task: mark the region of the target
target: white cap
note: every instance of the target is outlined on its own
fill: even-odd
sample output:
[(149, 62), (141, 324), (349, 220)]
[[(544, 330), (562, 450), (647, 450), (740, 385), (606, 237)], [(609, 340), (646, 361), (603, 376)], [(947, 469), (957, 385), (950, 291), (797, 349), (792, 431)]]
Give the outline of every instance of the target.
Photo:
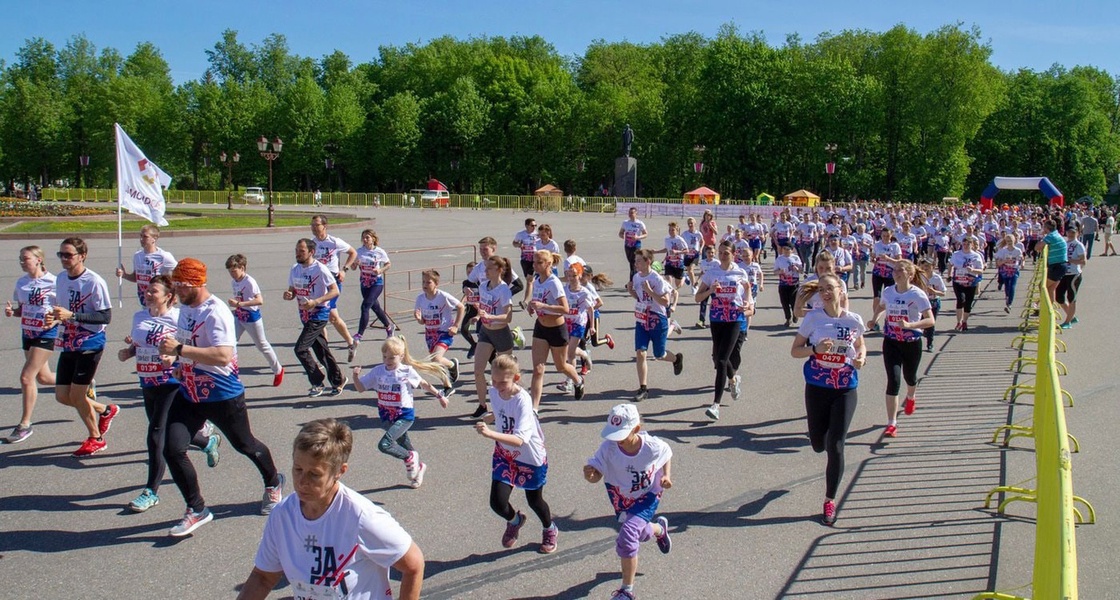
[(621, 441), (627, 438), (635, 427), (639, 425), (640, 421), (640, 416), (637, 407), (633, 404), (628, 403), (616, 405), (612, 408), (607, 418), (607, 423), (604, 427), (601, 433), (601, 437), (613, 441)]

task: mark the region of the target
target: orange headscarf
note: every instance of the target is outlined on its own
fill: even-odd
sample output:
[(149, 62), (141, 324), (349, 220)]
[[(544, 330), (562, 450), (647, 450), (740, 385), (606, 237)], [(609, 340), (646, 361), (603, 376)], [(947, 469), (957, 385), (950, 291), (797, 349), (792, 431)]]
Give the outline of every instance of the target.
[(172, 281), (195, 287), (200, 287), (206, 285), (207, 281), (207, 269), (205, 263), (193, 258), (186, 258), (178, 262), (172, 273)]

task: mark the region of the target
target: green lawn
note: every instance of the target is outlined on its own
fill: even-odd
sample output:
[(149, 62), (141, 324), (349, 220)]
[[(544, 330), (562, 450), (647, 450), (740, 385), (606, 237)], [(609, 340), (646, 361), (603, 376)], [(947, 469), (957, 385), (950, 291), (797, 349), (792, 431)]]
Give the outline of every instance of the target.
[[(264, 228), (267, 222), (267, 213), (263, 210), (224, 210), (202, 211), (197, 210), (185, 211), (171, 210), (166, 215), (170, 225), (160, 228), (164, 231), (211, 230), (246, 228)], [(26, 221), (0, 230), (3, 233), (29, 232), (34, 233), (78, 233), (109, 232), (117, 230), (117, 220), (93, 220), (88, 217), (73, 217), (39, 221)], [(278, 227), (291, 226), (307, 226), (312, 213), (295, 213), (276, 211), (273, 223)], [(149, 221), (126, 214), (122, 225), (124, 231), (136, 232)], [(360, 219), (350, 218), (332, 217), (331, 224), (357, 222)]]

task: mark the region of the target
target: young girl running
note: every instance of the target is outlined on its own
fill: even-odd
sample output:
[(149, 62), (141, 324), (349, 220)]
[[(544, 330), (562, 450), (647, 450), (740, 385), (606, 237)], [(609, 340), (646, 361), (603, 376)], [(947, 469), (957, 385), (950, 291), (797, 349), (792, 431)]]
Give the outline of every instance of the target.
[(21, 335), (25, 361), (20, 374), (20, 381), (22, 392), (22, 412), (20, 421), (5, 439), (5, 443), (12, 444), (23, 442), (32, 435), (32, 416), (38, 394), (38, 385), (55, 385), (55, 376), (48, 363), (58, 337), (59, 326), (45, 327), (45, 318), (56, 303), (56, 277), (46, 270), (44, 253), (39, 246), (27, 246), (20, 250), (19, 259), (24, 275), (17, 280), (12, 299), (5, 305), (5, 316), (20, 318)]
[[(941, 300), (946, 294), (946, 285), (940, 274), (934, 271), (934, 258), (926, 256), (919, 259), (918, 268), (920, 273), (921, 287), (930, 299), (932, 315), (935, 321), (941, 310)], [(924, 329), (924, 333), (926, 341), (926, 352), (932, 352), (934, 336), (936, 325), (932, 325)]]
[[(816, 281), (822, 276), (829, 274), (835, 274), (841, 283), (841, 293), (840, 297), (841, 307), (845, 310), (849, 310), (848, 286), (838, 273), (834, 256), (827, 249), (820, 252), (816, 257), (814, 265), (814, 273), (806, 277), (805, 282)], [(795, 316), (802, 317), (810, 310), (821, 307), (821, 299), (819, 293), (809, 297), (807, 301), (797, 307), (794, 311)]]
[(634, 398), (635, 403), (648, 399), (648, 366), (646, 360), (647, 351), (652, 342), (654, 359), (673, 363), (674, 375), (679, 376), (683, 370), (684, 353), (674, 353), (666, 350), (666, 342), (669, 330), (669, 318), (667, 312), (672, 292), (671, 285), (651, 269), (653, 262), (653, 252), (648, 249), (640, 249), (635, 254), (635, 263), (636, 272), (628, 285), (628, 291), (635, 300), (635, 343), (636, 361), (639, 389)]
[(478, 292), (478, 312), (480, 323), (478, 343), (474, 357), (474, 371), (475, 388), (479, 406), (471, 417), (478, 418), (487, 412), (487, 400), (485, 372), (486, 366), (495, 355), (508, 355), (512, 353), (514, 341), (509, 325), (512, 317), (512, 301), (513, 293), (508, 283), (512, 278), (511, 265), (507, 259), (494, 255), (487, 258), (485, 275), (479, 283)]
[[(488, 397), (492, 412), (482, 421), (475, 424), (476, 431), (485, 438), (494, 440), (490, 505), (493, 511), (506, 520), (506, 528), (501, 540), (503, 548), (512, 548), (527, 517), (512, 507), (509, 500), (514, 487), (524, 490), (527, 503), (542, 522), (542, 540), (538, 550), (542, 554), (552, 554), (557, 548), (558, 529), (552, 519), (550, 507), (543, 498), (543, 489), (546, 483), (548, 466), (542, 431), (534, 411), (530, 394), (519, 386), (520, 372), (516, 359), (511, 355), (501, 355), (495, 359), (492, 368), (493, 387), (489, 389)], [(487, 424), (496, 424), (501, 430), (491, 429)]]
[(358, 331), (353, 337), (356, 342), (360, 342), (369, 323), (369, 314), (371, 310), (386, 329), (388, 339), (395, 336), (395, 325), (385, 312), (380, 302), (384, 289), (384, 275), (391, 265), (387, 252), (379, 246), (379, 238), (375, 231), (366, 228), (361, 235), (362, 247), (357, 249), (357, 267), (359, 271), (360, 287), (362, 298)]
[[(457, 359), (447, 359), (445, 355), (461, 325), (465, 314), (464, 305), (453, 296), (438, 288), (440, 275), (438, 271), (432, 269), (422, 272), (423, 292), (417, 296), (414, 309), (414, 319), (425, 327), (425, 341), (432, 360), (446, 368), (449, 374), (451, 384), (459, 379), (459, 364)], [(442, 392), (449, 396), (454, 390), (448, 384)]]
[(827, 452), (826, 489), (822, 515), (822, 523), (831, 527), (836, 521), (836, 497), (844, 466), (844, 450), (846, 437), (857, 403), (858, 371), (866, 362), (866, 350), (863, 337), (865, 329), (861, 317), (840, 307), (840, 279), (830, 274), (803, 285), (798, 299), (801, 303), (818, 292), (822, 300), (822, 307), (807, 314), (799, 327), (791, 348), (792, 358), (807, 359), (803, 368), (808, 432), (812, 448), (816, 453)]
[(892, 241), (892, 231), (884, 226), (880, 232), (881, 239), (873, 244), (871, 255), (874, 262), (872, 274), (873, 314), (869, 322), (869, 331), (879, 331), (878, 320), (885, 310), (881, 300), (881, 292), (883, 288), (893, 283), (893, 269), (895, 264), (902, 259), (902, 250), (899, 243)]
[(446, 371), (442, 365), (433, 361), (417, 361), (411, 358), (405, 340), (395, 336), (385, 341), (382, 346), (383, 363), (362, 374), (360, 365), (352, 369), (355, 388), (360, 393), (370, 390), (377, 392), (377, 409), (380, 420), (388, 426), (378, 445), (381, 452), (404, 461), (411, 488), (415, 489), (421, 487), (427, 467), (412, 446), (408, 433), (415, 420), (413, 389), (420, 387), (437, 398), (443, 408), (448, 406), (447, 397), (424, 379), (421, 374), (440, 379), (445, 387), (449, 387)]
[[(592, 295), (594, 306), (594, 327), (589, 337), (592, 347), (598, 347), (606, 344), (610, 350), (615, 346), (613, 338), (610, 334), (604, 334), (601, 338), (599, 334), (601, 330), (599, 325), (600, 315), (600, 308), (604, 305), (597, 290), (612, 286), (613, 282), (605, 273), (595, 273), (590, 265), (585, 265), (580, 281), (582, 285)], [(581, 343), (581, 348), (587, 349), (585, 345)]]
[(570, 308), (559, 278), (552, 272), (555, 265), (560, 262), (560, 255), (546, 250), (538, 250), (535, 254), (533, 263), (535, 275), (530, 286), (532, 290), (532, 299), (528, 306), (528, 313), (536, 318), (531, 349), (533, 368), (531, 387), (534, 411), (539, 409), (547, 360), (550, 354), (556, 370), (569, 378), (574, 384), (574, 396), (576, 400), (582, 399), (584, 394), (584, 380), (566, 360), (566, 349), (568, 342), (568, 332), (564, 319)]
[[(583, 270), (582, 264), (571, 264), (565, 273), (567, 284), (564, 289), (569, 308), (568, 312), (565, 316), (565, 323), (568, 331), (567, 362), (575, 368), (575, 360), (577, 356), (583, 361), (583, 367), (580, 371), (581, 376), (586, 375), (591, 369), (592, 362), (589, 353), (579, 347), (585, 343), (586, 338), (594, 332), (594, 305), (595, 297), (583, 286), (581, 281)], [(561, 382), (560, 390), (565, 393), (570, 390), (569, 381)]]
[(712, 355), (715, 369), (714, 398), (713, 404), (705, 411), (712, 420), (718, 420), (721, 400), (725, 388), (730, 387), (733, 400), (738, 400), (741, 393), (741, 379), (737, 373), (741, 363), (741, 353), (740, 334), (749, 313), (754, 313), (754, 303), (747, 274), (733, 262), (733, 250), (730, 244), (721, 243), (718, 250), (720, 262), (718, 268), (705, 269), (696, 298), (697, 302), (711, 299), (711, 325)]
[[(715, 246), (705, 246), (702, 251), (702, 257), (699, 264), (701, 276), (705, 272), (710, 269), (719, 268), (720, 263), (714, 258), (715, 254)], [(699, 313), (696, 327), (702, 329), (707, 327), (707, 320), (709, 305), (709, 300), (706, 298), (699, 302)]]
[(882, 353), (886, 370), (887, 382), (885, 401), (888, 421), (884, 436), (893, 438), (897, 436), (897, 416), (899, 408), (898, 394), (901, 386), (901, 379), (905, 379), (907, 392), (902, 408), (907, 416), (914, 412), (916, 404), (917, 373), (921, 357), (922, 330), (933, 325), (935, 321), (928, 297), (920, 287), (914, 264), (908, 260), (902, 260), (895, 264), (893, 273), (895, 284), (884, 288), (882, 298), (886, 318)]
[(243, 332), (247, 332), (269, 364), (274, 376), (272, 384), (275, 388), (282, 384), (284, 370), (273, 348), (266, 337), (263, 319), (260, 309), (264, 302), (261, 291), (255, 279), (246, 273), (247, 259), (243, 254), (234, 254), (227, 258), (225, 265), (231, 277), (231, 284), (233, 295), (227, 302), (235, 317), (235, 339), (239, 340)]
[(785, 318), (785, 327), (790, 327), (791, 323), (797, 323), (797, 318), (794, 312), (794, 306), (803, 268), (800, 258), (794, 253), (791, 245), (786, 244), (778, 247), (779, 253), (774, 262), (774, 269), (779, 281), (778, 286), (779, 299)]
[(966, 236), (962, 241), (961, 249), (954, 252), (950, 259), (951, 277), (956, 300), (956, 330), (961, 331), (968, 331), (968, 320), (974, 304), (979, 285), (979, 278), (983, 273), (985, 266), (982, 254), (976, 251), (977, 239), (971, 236)]

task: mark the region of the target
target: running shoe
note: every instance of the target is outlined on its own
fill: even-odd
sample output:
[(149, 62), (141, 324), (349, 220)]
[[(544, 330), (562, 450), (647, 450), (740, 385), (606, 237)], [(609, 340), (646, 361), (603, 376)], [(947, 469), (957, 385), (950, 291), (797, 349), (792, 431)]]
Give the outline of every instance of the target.
[(386, 329), (387, 333), (387, 339), (394, 337), (394, 336), (396, 332), (396, 326), (393, 324), (389, 324)]
[(585, 391), (585, 379), (581, 378), (580, 382), (574, 385), (574, 400), (580, 400), (584, 397)]
[(791, 326), (791, 321), (790, 319), (786, 319), (785, 322), (785, 327), (787, 328)]
[(82, 443), (78, 450), (73, 453), (73, 457), (86, 457), (101, 451), (105, 449), (107, 445), (106, 441), (90, 437)]
[(526, 521), (525, 515), (521, 512), (517, 511), (515, 519), (507, 522), (506, 529), (501, 539), (502, 546), (506, 548), (512, 548), (518, 538), (519, 531)]
[(611, 596), (611, 600), (636, 600), (637, 596), (630, 590), (624, 588), (620, 588), (614, 592)]
[(513, 341), (519, 350), (523, 349), (525, 341), (523, 332), (520, 326), (515, 326), (512, 330)]
[(213, 519), (212, 513), (208, 508), (204, 509), (200, 513), (196, 513), (189, 508), (185, 512), (183, 519), (169, 531), (169, 535), (173, 537), (180, 537), (187, 536), (200, 527)]
[(221, 436), (216, 434), (210, 435), (207, 444), (203, 451), (206, 455), (207, 463), (208, 467), (213, 468), (219, 464), (220, 458), (219, 448), (221, 444), (222, 440)]
[(741, 375), (735, 375), (731, 380), (731, 396), (733, 401), (737, 401), (741, 399)]
[(273, 387), (279, 387), (282, 383), (284, 376), (284, 370), (282, 366), (281, 369), (275, 375), (272, 383)]
[(1064, 330), (1067, 330), (1072, 328), (1072, 327), (1071, 323), (1065, 322), (1064, 322), (1060, 324), (1060, 328)]
[(426, 463), (420, 462), (419, 465), (410, 481), (410, 487), (413, 489), (417, 489), (421, 487), (427, 468)]
[(662, 531), (661, 535), (655, 538), (659, 550), (664, 554), (668, 554), (671, 549), (671, 540), (668, 529), (669, 525), (667, 518), (660, 516), (657, 519), (657, 523), (660, 527)]
[(1075, 316), (1070, 322), (1072, 323), (1070, 324), (1075, 324), (1079, 323), (1079, 318)]
[(410, 480), (414, 478), (418, 470), (417, 464), (419, 464), (418, 457), (419, 457), (418, 452), (410, 451), (409, 456), (404, 461), (404, 465), (406, 469), (406, 475)]
[(713, 420), (718, 420), (720, 412), (720, 404), (712, 404), (705, 412), (706, 415)]
[(269, 515), (282, 499), (283, 495), (283, 490), (285, 478), (283, 473), (278, 473), (279, 483), (275, 486), (265, 487), (262, 497), (260, 512), (263, 515)]
[(357, 352), (358, 346), (360, 343), (360, 337), (354, 337), (351, 344), (348, 347), (348, 354), (347, 363), (353, 363)]
[(677, 353), (675, 360), (673, 362), (673, 371), (675, 376), (679, 376), (683, 371), (684, 356), (683, 353)]
[(933, 352), (934, 348), (932, 343), (927, 343), (926, 347), (926, 351), (929, 352)]
[[(873, 332), (878, 332), (880, 331), (880, 327), (878, 323), (873, 323), (869, 329), (868, 331)], [(796, 317), (794, 320), (795, 324), (796, 322)]]
[(344, 376), (343, 381), (338, 386), (332, 387), (329, 393), (329, 396), (337, 396), (341, 394), (349, 383), (350, 382), (349, 378)]
[(324, 386), (318, 385), (320, 386), (313, 386), (308, 390), (307, 395), (309, 397), (317, 397), (321, 396), (324, 392)]
[(119, 405), (111, 404), (106, 407), (106, 409), (104, 413), (99, 414), (98, 421), (98, 427), (99, 431), (103, 436), (110, 428), (112, 422), (119, 412)]
[(32, 427), (30, 425), (26, 427), (17, 424), (17, 426), (13, 428), (12, 432), (5, 438), (5, 443), (10, 444), (15, 444), (20, 443), (28, 439), (33, 433)]
[(916, 403), (915, 398), (907, 397), (903, 403), (903, 410), (905, 415), (912, 415), (916, 407)]
[(454, 394), (456, 390), (450, 386), (442, 388), (442, 392), (445, 398), (450, 398)]
[(591, 370), (590, 363), (585, 360), (581, 366), (578, 373), (582, 376), (586, 376)]
[(1009, 305), (1005, 305), (1004, 308), (1004, 312), (1008, 314), (1010, 313), (1010, 307)]
[(472, 413), (471, 417), (475, 419), (483, 417), (488, 411), (487, 406), (480, 404), (476, 410)]
[(615, 343), (612, 336), (610, 334), (606, 334), (605, 337), (606, 343), (608, 347), (608, 348), (613, 350), (615, 347)]
[(565, 394), (571, 392), (572, 388), (570, 380), (566, 380), (558, 384), (558, 391)]
[(884, 431), (884, 437), (895, 438), (897, 437), (897, 425), (888, 425)]
[(466, 356), (467, 360), (472, 360), (475, 356), (476, 351), (476, 347), (473, 346), (469, 348), (469, 349)]
[(961, 325), (961, 332), (970, 330), (967, 322), (963, 322)]
[(457, 358), (453, 358), (451, 367), (449, 369), (449, 378), (452, 384), (453, 383), (457, 382), (459, 378), (459, 362)]
[(826, 500), (823, 505), (822, 519), (822, 523), (827, 526), (833, 526), (836, 520), (836, 509), (834, 501), (830, 500)]
[(159, 496), (149, 488), (145, 488), (138, 497), (131, 501), (128, 506), (132, 512), (140, 513), (146, 511), (159, 503)]
[(214, 433), (215, 429), (214, 425), (211, 421), (207, 420), (203, 424), (200, 428), (198, 433), (204, 437), (208, 437)]
[(682, 334), (682, 329), (679, 323), (675, 320), (670, 320), (670, 331), (675, 334)]
[(698, 320), (695, 326), (698, 328), (702, 329), (706, 328), (706, 323), (702, 320)]
[(648, 391), (645, 389), (640, 389), (636, 394), (633, 399), (635, 403), (644, 401), (648, 399)]
[[(791, 323), (796, 325), (798, 322), (798, 318), (799, 317), (793, 316), (791, 321), (793, 322)], [(873, 330), (877, 330), (878, 325), (875, 325), (873, 329)]]
[(542, 530), (542, 541), (539, 547), (538, 552), (542, 554), (550, 554), (556, 551), (557, 545), (558, 530), (554, 522), (551, 527)]

